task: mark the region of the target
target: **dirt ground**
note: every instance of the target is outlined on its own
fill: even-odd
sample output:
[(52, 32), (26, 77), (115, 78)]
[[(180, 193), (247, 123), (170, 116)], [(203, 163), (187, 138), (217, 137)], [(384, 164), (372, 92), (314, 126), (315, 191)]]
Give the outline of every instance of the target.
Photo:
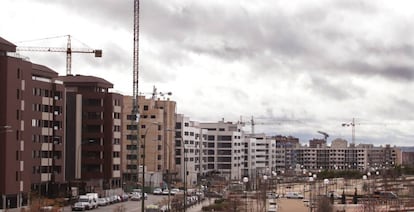
[(279, 209), (278, 207), (278, 212), (305, 212), (309, 211), (309, 208), (305, 206), (305, 203), (300, 199), (292, 199), (280, 198), (279, 200), (278, 198)]

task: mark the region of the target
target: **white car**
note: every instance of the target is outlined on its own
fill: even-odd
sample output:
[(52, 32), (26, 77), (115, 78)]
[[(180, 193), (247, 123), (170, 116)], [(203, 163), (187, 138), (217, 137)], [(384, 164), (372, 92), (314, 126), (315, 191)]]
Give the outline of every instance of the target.
[(181, 191), (177, 188), (173, 188), (173, 190), (172, 188), (170, 192), (173, 196), (174, 195), (180, 192)]
[(98, 206), (105, 206), (109, 204), (106, 198), (98, 198), (97, 202), (98, 204)]
[(291, 199), (302, 199), (305, 197), (299, 192), (289, 192), (286, 194), (286, 198)]
[(162, 189), (160, 188), (155, 188), (153, 191), (154, 196), (155, 195), (159, 195), (162, 194)]
[(137, 193), (133, 195), (132, 195), (130, 199), (132, 200), (130, 201), (137, 201), (141, 200), (141, 194)]
[(164, 189), (162, 192), (163, 195), (168, 195), (170, 193), (169, 190), (170, 189)]

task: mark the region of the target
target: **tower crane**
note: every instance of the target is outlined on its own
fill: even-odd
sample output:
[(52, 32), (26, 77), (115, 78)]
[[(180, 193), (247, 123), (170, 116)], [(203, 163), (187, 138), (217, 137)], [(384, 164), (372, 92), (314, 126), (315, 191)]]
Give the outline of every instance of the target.
[(355, 117), (354, 119), (353, 117), (352, 122), (346, 123), (342, 123), (342, 127), (352, 127), (352, 144), (355, 144)]
[(73, 53), (93, 53), (95, 57), (102, 57), (102, 50), (98, 49), (77, 48), (72, 48), (71, 45), (71, 36), (66, 34), (67, 38), (67, 44), (66, 48), (62, 47), (17, 47), (16, 51), (27, 51), (48, 52), (65, 52), (66, 54), (66, 73), (67, 75), (71, 75), (72, 54)]
[(325, 142), (326, 142), (328, 137), (330, 137), (328, 136), (330, 135), (325, 132), (321, 131), (317, 131), (317, 133), (322, 134), (324, 137)]
[(254, 134), (255, 132), (255, 126), (258, 125), (279, 125), (282, 123), (278, 122), (271, 123), (269, 122), (257, 122), (255, 121), (253, 116), (251, 116), (250, 120), (246, 122), (244, 122), (242, 121), (242, 117), (240, 117), (240, 119), (239, 123), (244, 125), (248, 124), (246, 125), (251, 125), (251, 133)]
[(157, 89), (154, 85), (153, 87), (153, 91), (151, 92), (139, 92), (140, 95), (150, 94), (151, 95), (151, 99), (154, 100), (156, 100), (158, 95), (163, 96), (161, 97), (165, 97), (165, 95), (169, 95), (168, 96), (172, 95), (172, 92), (157, 92)]

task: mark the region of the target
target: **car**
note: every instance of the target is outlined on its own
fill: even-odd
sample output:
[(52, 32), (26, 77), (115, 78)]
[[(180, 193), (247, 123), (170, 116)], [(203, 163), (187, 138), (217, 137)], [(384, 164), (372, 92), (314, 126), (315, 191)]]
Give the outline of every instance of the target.
[(97, 202), (98, 204), (98, 206), (105, 206), (109, 204), (106, 198), (98, 198)]
[(156, 188), (153, 190), (153, 194), (156, 195), (161, 195), (162, 193), (162, 189), (160, 188)]
[(129, 195), (125, 194), (121, 194), (123, 195), (120, 195), (122, 201), (128, 201), (129, 199)]
[(141, 200), (141, 194), (137, 193), (133, 195), (132, 195), (130, 199), (132, 201), (137, 201)]
[(342, 195), (340, 195), (337, 193), (333, 191), (329, 191), (331, 192), (327, 192), (329, 193), (325, 195), (330, 198), (331, 198), (332, 195), (334, 199), (341, 199), (342, 197)]
[(174, 195), (180, 192), (181, 191), (177, 188), (172, 188), (174, 189), (170, 189), (172, 190), (170, 191), (172, 195)]
[(164, 189), (162, 192), (163, 195), (167, 195), (170, 194), (169, 189)]
[(299, 192), (287, 192), (286, 197), (286, 198), (291, 199), (302, 199), (305, 197)]
[(73, 210), (71, 211), (85, 211), (87, 208), (87, 203), (83, 202), (76, 202), (76, 203), (72, 205), (71, 209)]
[(398, 199), (398, 197), (394, 192), (390, 191), (375, 191), (374, 193), (374, 197), (377, 198), (392, 199)]
[(267, 199), (275, 199), (279, 198), (279, 195), (277, 193), (273, 192), (269, 192), (268, 194), (267, 192)]

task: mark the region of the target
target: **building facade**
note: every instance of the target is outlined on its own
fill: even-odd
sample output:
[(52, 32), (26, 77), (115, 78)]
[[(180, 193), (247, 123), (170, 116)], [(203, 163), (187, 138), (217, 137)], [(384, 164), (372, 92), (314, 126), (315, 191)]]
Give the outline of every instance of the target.
[[(138, 104), (139, 121), (137, 123), (135, 118), (131, 113), (133, 100), (131, 96), (124, 96), (125, 103), (123, 116), (123, 125), (127, 127), (124, 129), (123, 146), (124, 153), (122, 157), (124, 174), (123, 177), (125, 185), (128, 189), (142, 184), (142, 173), (144, 170), (145, 185), (149, 185), (157, 187), (163, 186), (163, 182), (175, 177), (178, 173), (175, 169), (175, 153), (174, 148), (175, 126), (175, 119), (176, 103), (168, 99), (159, 99), (154, 94), (152, 98), (145, 98), (145, 96), (139, 96), (137, 100)], [(145, 155), (145, 165), (144, 162), (144, 153)]]
[(243, 153), (244, 146), (242, 146), (243, 136), (242, 125), (238, 123), (220, 121), (215, 123), (200, 123), (200, 128), (207, 130), (206, 152), (207, 162), (207, 171), (213, 172), (217, 172), (228, 180), (242, 180), (242, 166), (244, 163), (244, 151)]
[(15, 45), (0, 37), (0, 100), (0, 136), (0, 192), (1, 196), (0, 209), (20, 207), (27, 204), (28, 195), (30, 192), (45, 195), (52, 195), (64, 181), (64, 172), (65, 144), (64, 133), (65, 121), (64, 117), (65, 107), (64, 83), (56, 79), (58, 74), (47, 67), (35, 64), (15, 54)]
[(97, 77), (78, 75), (59, 76), (66, 89), (68, 111), (66, 115), (67, 119), (67, 125), (66, 129), (67, 139), (66, 145), (68, 158), (73, 158), (76, 160), (66, 160), (66, 175), (68, 181), (80, 181), (86, 183), (86, 187), (84, 192), (97, 192), (103, 194), (108, 190), (118, 189), (122, 187), (121, 172), (121, 144), (122, 128), (121, 119), (123, 100), (123, 96), (119, 94), (108, 92), (114, 86), (107, 81)]

